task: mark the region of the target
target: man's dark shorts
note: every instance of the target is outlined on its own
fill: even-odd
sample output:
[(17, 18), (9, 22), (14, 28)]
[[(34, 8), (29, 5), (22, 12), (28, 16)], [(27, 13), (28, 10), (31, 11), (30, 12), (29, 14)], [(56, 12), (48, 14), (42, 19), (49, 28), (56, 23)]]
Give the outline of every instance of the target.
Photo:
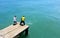
[(25, 26), (25, 22), (23, 21), (21, 21), (20, 24), (20, 26), (22, 22)]
[(16, 25), (17, 23), (15, 20), (13, 25)]

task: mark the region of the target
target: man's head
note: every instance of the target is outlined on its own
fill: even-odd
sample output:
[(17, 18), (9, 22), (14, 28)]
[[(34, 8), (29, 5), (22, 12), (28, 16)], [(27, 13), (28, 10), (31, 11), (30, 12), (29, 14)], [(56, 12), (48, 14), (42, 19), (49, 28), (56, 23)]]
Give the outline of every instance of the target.
[(14, 17), (16, 17), (15, 15)]
[(22, 17), (24, 17), (23, 15)]

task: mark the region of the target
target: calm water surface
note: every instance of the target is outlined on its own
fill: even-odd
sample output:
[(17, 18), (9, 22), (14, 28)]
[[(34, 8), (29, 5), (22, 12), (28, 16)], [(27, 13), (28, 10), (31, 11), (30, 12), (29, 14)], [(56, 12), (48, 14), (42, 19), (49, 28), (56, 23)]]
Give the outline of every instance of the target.
[(20, 38), (60, 38), (60, 0), (0, 0), (0, 29), (2, 29), (8, 26), (13, 23), (13, 16), (16, 15), (17, 17), (17, 21), (20, 21), (21, 16), (25, 15), (24, 16), (26, 17), (26, 24), (28, 24), (30, 26), (29, 31), (29, 35), (27, 36), (23, 36)]

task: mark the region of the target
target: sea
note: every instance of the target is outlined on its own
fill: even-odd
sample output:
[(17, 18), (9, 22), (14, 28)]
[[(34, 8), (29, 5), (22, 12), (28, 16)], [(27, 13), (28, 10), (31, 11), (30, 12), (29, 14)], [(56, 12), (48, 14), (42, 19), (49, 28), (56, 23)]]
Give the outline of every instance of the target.
[(17, 21), (20, 22), (21, 21), (21, 17), (24, 16), (25, 16), (25, 22), (29, 27), (29, 32), (27, 36), (26, 37), (23, 33), (21, 37), (18, 38), (60, 38), (60, 0), (0, 0), (0, 30), (1, 30), (11, 25), (12, 23), (13, 25), (13, 17), (16, 16), (17, 16)]

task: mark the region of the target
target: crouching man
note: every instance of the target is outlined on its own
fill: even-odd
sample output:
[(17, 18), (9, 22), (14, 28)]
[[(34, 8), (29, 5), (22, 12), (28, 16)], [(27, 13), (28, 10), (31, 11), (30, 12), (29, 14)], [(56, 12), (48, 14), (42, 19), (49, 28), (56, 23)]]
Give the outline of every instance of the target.
[(20, 25), (23, 26), (25, 25), (25, 17), (23, 15), (21, 19)]

